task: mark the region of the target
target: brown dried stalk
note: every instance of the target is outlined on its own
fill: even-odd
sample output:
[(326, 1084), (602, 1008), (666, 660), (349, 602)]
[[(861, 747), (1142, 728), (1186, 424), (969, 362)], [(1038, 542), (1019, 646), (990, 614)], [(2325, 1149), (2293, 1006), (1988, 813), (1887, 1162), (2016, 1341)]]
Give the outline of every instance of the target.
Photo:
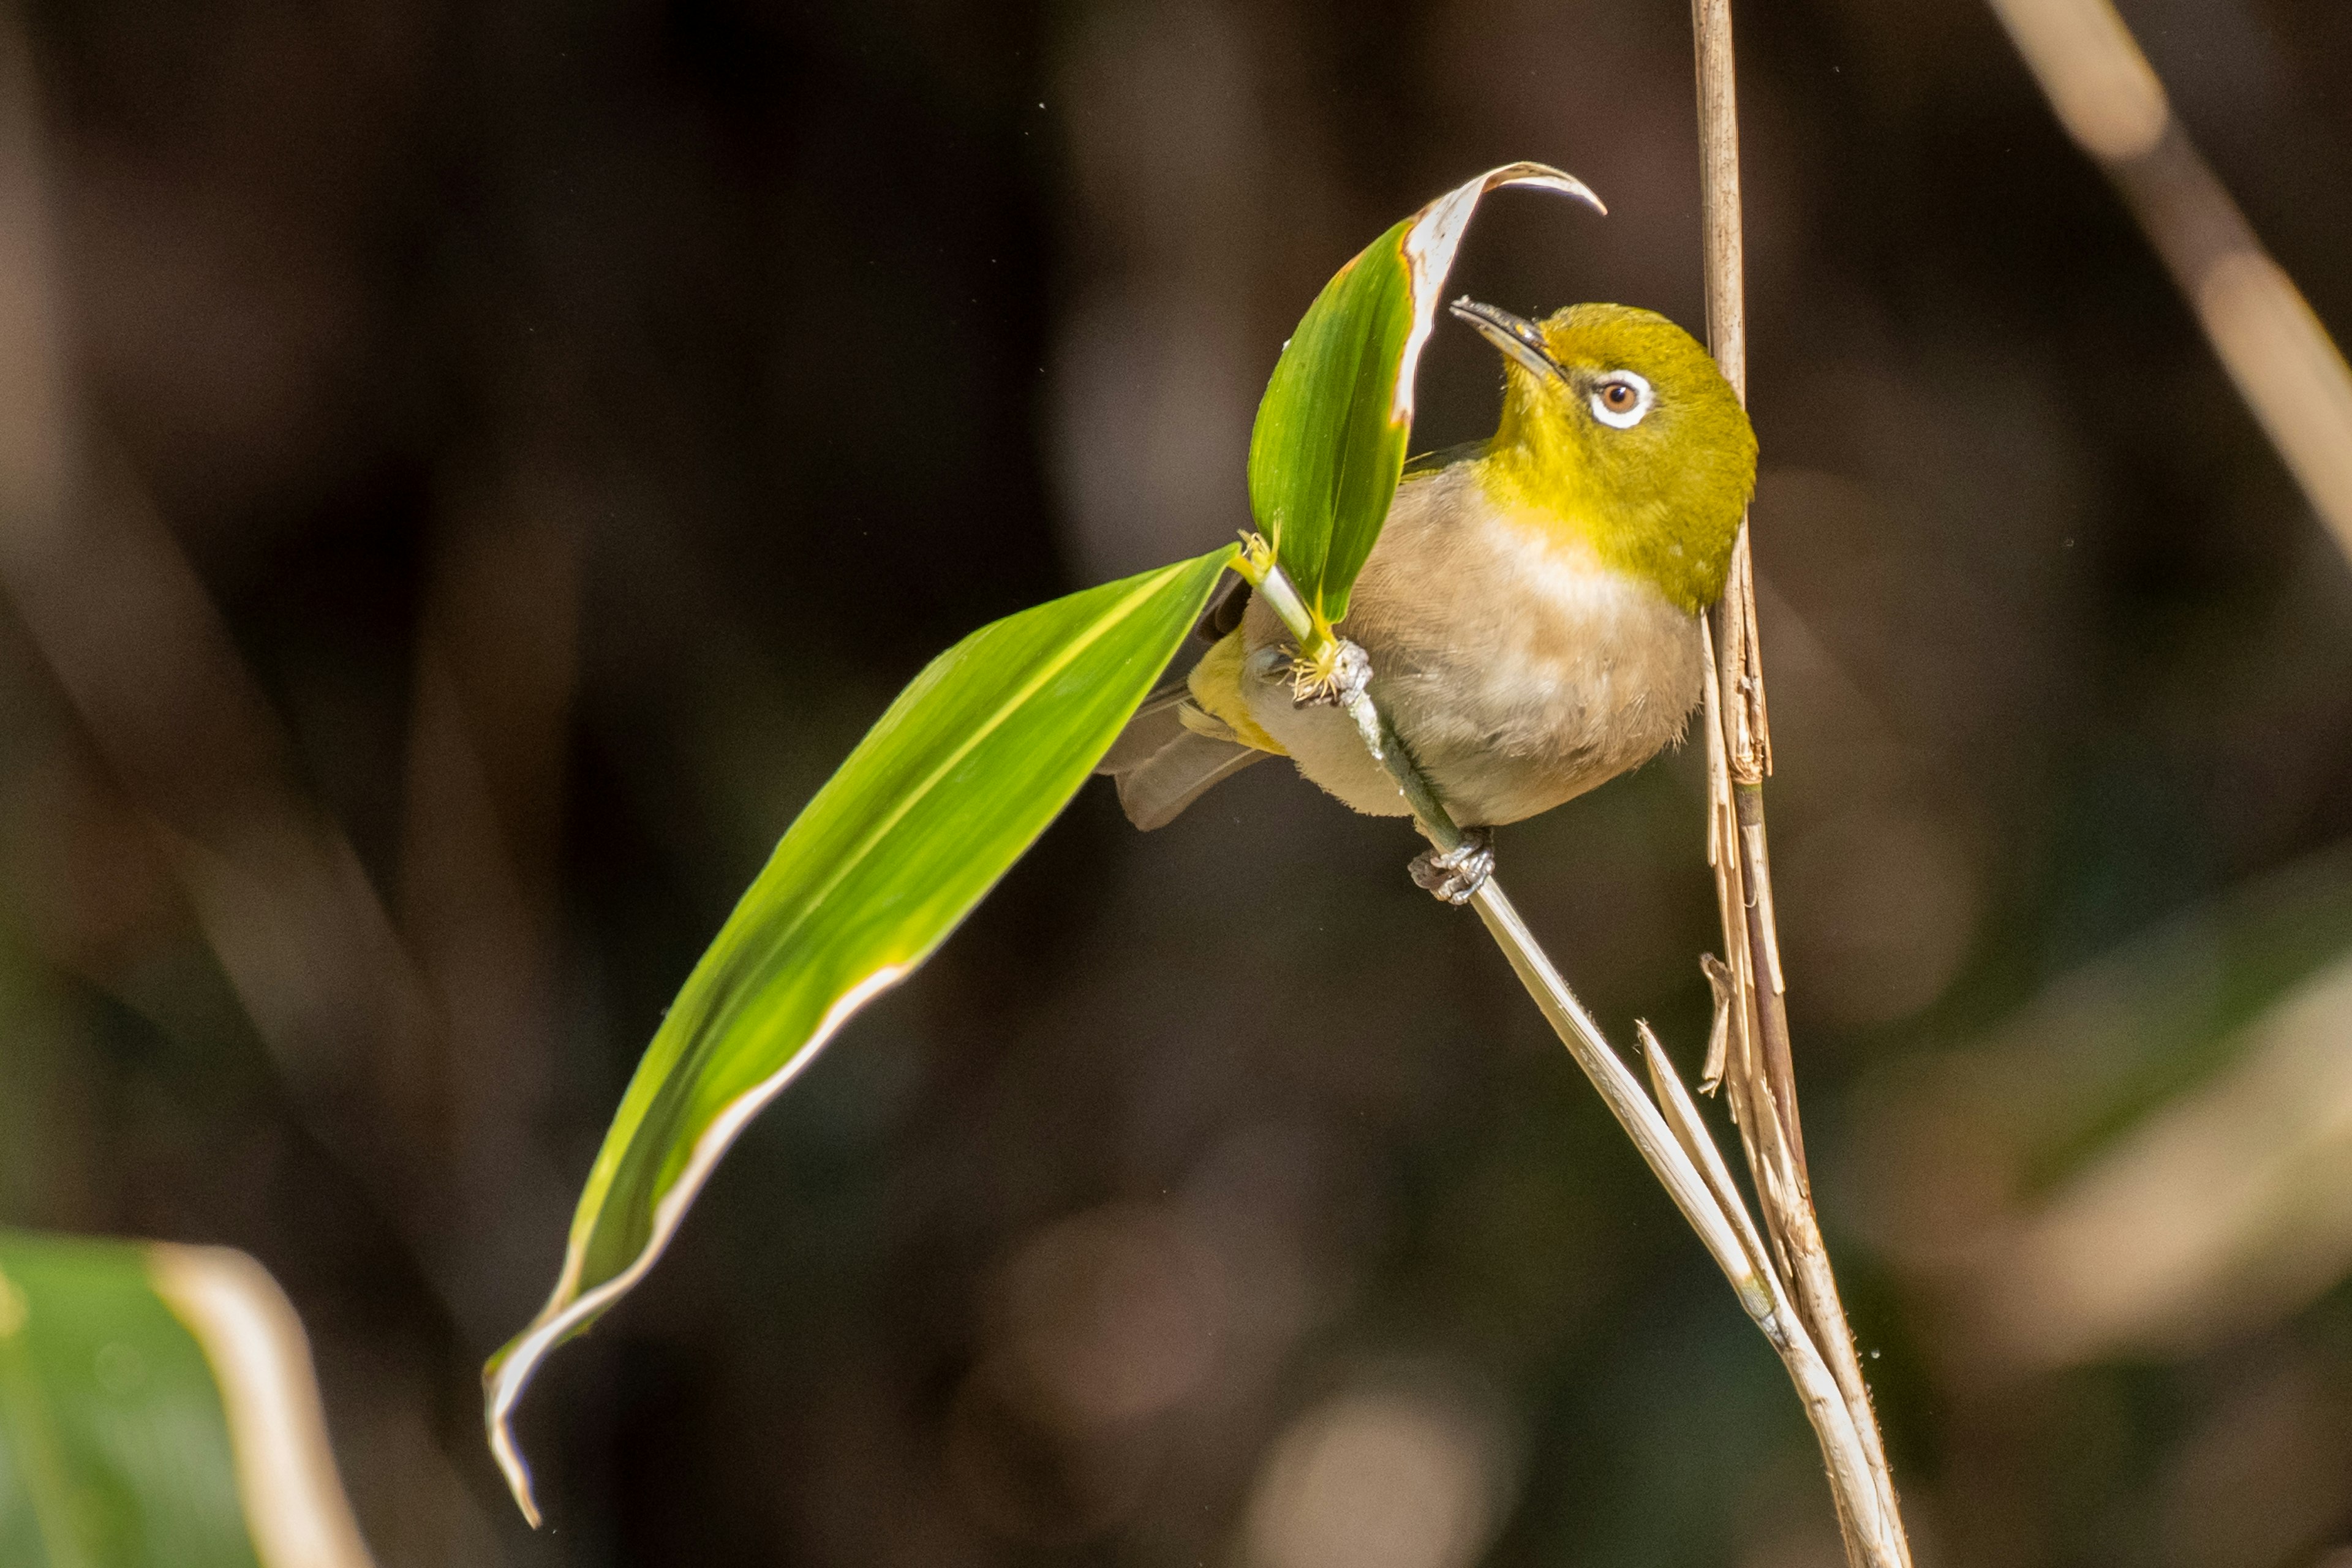
[[(1908, 1564), (1909, 1557), (1884, 1446), (1811, 1203), (1794, 1080), (1760, 785), (1771, 768), (1769, 730), (1759, 639), (1749, 535), (1743, 522), (1725, 593), (1706, 639), (1706, 723), (1709, 784), (1708, 858), (1716, 876), (1727, 960), (1706, 965), (1720, 1009), (1705, 1079), (1724, 1083), (1765, 1221), (1774, 1273), (1832, 1373), (1866, 1456), (1885, 1534), (1873, 1541), (1843, 1489), (1835, 1487), (1850, 1564)], [(1706, 310), (1710, 343), (1727, 379), (1746, 400), (1746, 348), (1736, 83), (1728, 0), (1693, 0), (1702, 171)]]
[(2097, 161), (2116, 186), (2192, 306), (2219, 358), (2340, 548), (2352, 557), (2352, 370), (2291, 279), (2268, 255), (2241, 212), (2171, 112), (2163, 88), (2109, 0), (1990, 0), (2071, 137)]

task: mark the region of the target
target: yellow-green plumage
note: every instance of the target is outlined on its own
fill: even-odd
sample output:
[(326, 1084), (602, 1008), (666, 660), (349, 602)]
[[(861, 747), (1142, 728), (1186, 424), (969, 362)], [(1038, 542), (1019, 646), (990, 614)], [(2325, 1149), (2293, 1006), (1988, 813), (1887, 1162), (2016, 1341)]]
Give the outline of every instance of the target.
[[(1507, 353), (1503, 415), (1494, 438), (1442, 464), (1410, 467), (1339, 630), (1367, 649), (1374, 672), (1371, 693), (1460, 823), (1509, 823), (1549, 808), (1647, 760), (1678, 736), (1699, 698), (1704, 669), (1695, 616), (1720, 595), (1740, 519), (1753, 488), (1757, 447), (1743, 408), (1702, 346), (1657, 313), (1615, 305), (1571, 306), (1538, 325), (1466, 301), (1455, 310)], [(1105, 763), (1139, 826), (1158, 826), (1207, 786), (1264, 753), (1288, 753), (1309, 779), (1360, 811), (1404, 816), (1405, 801), (1339, 709), (1292, 702), (1287, 633), (1259, 602), (1195, 669), (1186, 698), (1146, 709)]]
[(1632, 428), (1609, 428), (1593, 416), (1589, 405), (1564, 408), (1560, 387), (1542, 383), (1518, 361), (1508, 359), (1501, 424), (1483, 459), (1481, 480), (1492, 495), (1556, 520), (1555, 526), (1590, 541), (1607, 567), (1653, 581), (1685, 610), (1696, 613), (1719, 599), (1738, 524), (1753, 490), (1758, 447), (1745, 410), (1706, 351), (1683, 329), (1655, 312), (1616, 305), (1589, 304), (1564, 309), (1542, 325), (1554, 359), (1570, 372), (1595, 377), (1613, 369), (1635, 370), (1651, 382), (1658, 399), (1651, 414)]

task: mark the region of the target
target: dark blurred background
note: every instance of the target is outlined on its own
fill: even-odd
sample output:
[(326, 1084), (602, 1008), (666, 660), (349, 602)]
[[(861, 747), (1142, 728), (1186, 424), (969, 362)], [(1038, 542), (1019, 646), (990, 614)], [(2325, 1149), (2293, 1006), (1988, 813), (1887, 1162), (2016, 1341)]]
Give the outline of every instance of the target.
[[(1681, 0), (523, 1), (89, 0), (0, 16), (0, 1223), (235, 1244), (275, 1271), (310, 1325), (347, 1486), (381, 1563), (418, 1564), (1821, 1565), (1840, 1561), (1811, 1437), (1780, 1367), (1475, 926), (1407, 883), (1411, 839), (1267, 767), (1147, 839), (1097, 783), (920, 977), (872, 1009), (743, 1141), (649, 1282), (541, 1379), (522, 1416), (552, 1523), (534, 1538), (504, 1499), (479, 1437), (478, 1366), (539, 1304), (603, 1126), (667, 1001), (795, 810), (927, 657), (992, 616), (1232, 537), (1253, 405), (1290, 324), (1331, 269), (1385, 225), (1483, 166), (1536, 157), (1588, 178), (1612, 216), (1507, 194), (1474, 227), (1456, 281), (1516, 310), (1615, 299), (1701, 324), (1692, 66)], [(1974, 0), (1784, 0), (1739, 14), (1764, 637), (1780, 768), (1769, 794), (1811, 1163), (1924, 1565), (2352, 1563), (2352, 575), (2236, 398), (2146, 245)], [(2183, 118), (2325, 321), (2352, 331), (2352, 10), (2338, 0), (2124, 0)], [(1702, 857), (1701, 760), (1691, 748), (1501, 840), (1513, 892), (1615, 1037), (1646, 1016), (1695, 1070), (1717, 925)], [(1448, 325), (1425, 363), (1419, 447), (1484, 434), (1496, 402), (1491, 353)]]

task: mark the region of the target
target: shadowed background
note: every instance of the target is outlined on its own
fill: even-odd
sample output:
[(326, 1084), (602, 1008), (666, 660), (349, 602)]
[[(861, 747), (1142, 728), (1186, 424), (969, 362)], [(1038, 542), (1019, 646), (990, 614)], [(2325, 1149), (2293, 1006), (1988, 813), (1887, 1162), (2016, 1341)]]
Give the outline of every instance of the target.
[[(478, 1366), (545, 1294), (579, 1181), (659, 1012), (793, 814), (929, 655), (994, 616), (1232, 537), (1252, 409), (1286, 331), (1330, 270), (1384, 226), (1480, 167), (1536, 157), (1591, 181), (1612, 216), (1506, 194), (1481, 212), (1455, 282), (1516, 310), (1613, 299), (1702, 324), (1688, 16), (1675, 1), (562, 4), (89, 2), (0, 15), (0, 1223), (235, 1244), (269, 1266), (309, 1324), (348, 1489), (382, 1563), (1202, 1564), (1347, 1568), (1840, 1562), (1811, 1438), (1779, 1366), (1475, 925), (1405, 880), (1411, 837), (1262, 767), (1147, 839), (1096, 784), (921, 976), (867, 1012), (738, 1147), (649, 1283), (541, 1378), (522, 1416), (553, 1528), (524, 1531), (479, 1441)], [(1775, 867), (1812, 1167), (1923, 1564), (2343, 1564), (2352, 1510), (2352, 577), (2235, 396), (2147, 247), (1973, 0), (1790, 0), (1739, 15), (1763, 631), (1776, 725)], [(2183, 119), (2324, 321), (2352, 330), (2352, 13), (2334, 0), (2124, 0)], [(1615, 1038), (1646, 1016), (1694, 1068), (1717, 925), (1702, 857), (1701, 759), (1690, 748), (1500, 840), (1515, 896)], [(1483, 435), (1496, 404), (1492, 353), (1448, 324), (1424, 361), (1418, 448)]]

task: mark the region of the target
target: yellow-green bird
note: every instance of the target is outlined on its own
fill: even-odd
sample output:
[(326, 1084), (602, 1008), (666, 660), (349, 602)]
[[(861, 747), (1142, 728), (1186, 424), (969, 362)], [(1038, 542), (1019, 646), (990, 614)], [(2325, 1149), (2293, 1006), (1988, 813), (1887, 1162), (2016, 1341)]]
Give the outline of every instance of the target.
[[(1370, 692), (1459, 825), (1478, 829), (1538, 815), (1642, 763), (1680, 737), (1703, 692), (1703, 652), (1695, 619), (1721, 595), (1739, 522), (1753, 489), (1758, 446), (1741, 403), (1703, 347), (1680, 327), (1653, 311), (1607, 303), (1567, 307), (1538, 324), (1465, 298), (1451, 308), (1504, 353), (1502, 419), (1492, 439), (1409, 464), (1379, 540), (1355, 584), (1341, 633), (1365, 648), (1373, 672)], [(1289, 755), (1306, 777), (1349, 805), (1371, 815), (1408, 815), (1404, 797), (1339, 706), (1293, 700), (1289, 635), (1264, 600), (1220, 605), (1203, 625), (1218, 638), (1184, 682), (1149, 700), (1103, 761), (1137, 826), (1162, 826), (1215, 783), (1267, 755)], [(1484, 833), (1475, 833), (1466, 854), (1415, 862), (1415, 879), (1453, 902), (1467, 898), (1493, 864)]]

